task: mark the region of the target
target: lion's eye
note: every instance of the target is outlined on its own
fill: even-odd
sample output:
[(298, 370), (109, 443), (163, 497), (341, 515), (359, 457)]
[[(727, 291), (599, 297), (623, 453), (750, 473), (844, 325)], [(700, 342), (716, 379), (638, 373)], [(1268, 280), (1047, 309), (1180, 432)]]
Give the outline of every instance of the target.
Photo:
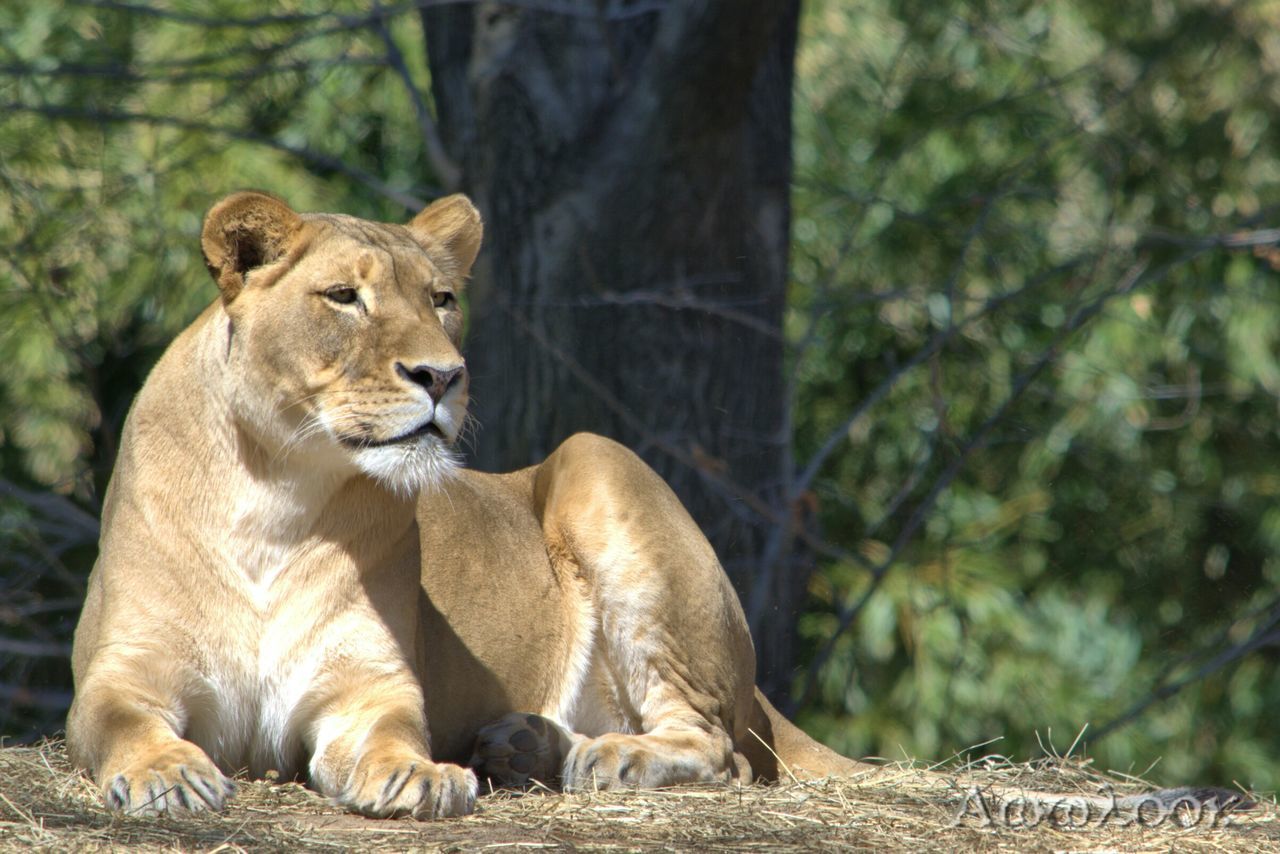
[(444, 291), (440, 291), (433, 294), (433, 305), (437, 308), (452, 308), (456, 303), (456, 297), (452, 292)]
[(345, 305), (355, 303), (358, 299), (358, 294), (355, 288), (344, 285), (337, 285), (323, 292), (323, 295), (332, 302)]

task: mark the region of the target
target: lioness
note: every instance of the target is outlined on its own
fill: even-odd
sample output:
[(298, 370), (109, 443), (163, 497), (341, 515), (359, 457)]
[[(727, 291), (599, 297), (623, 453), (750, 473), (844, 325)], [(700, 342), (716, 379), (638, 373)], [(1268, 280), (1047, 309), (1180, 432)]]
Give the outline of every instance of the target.
[(442, 198), (401, 227), (328, 214), (300, 215), (273, 195), (242, 191), (217, 202), (206, 217), (200, 242), (221, 296), (170, 346), (147, 380), (128, 417), (103, 516), (101, 548), (74, 643), (75, 698), (66, 728), (70, 756), (96, 778), (110, 807), (137, 812), (219, 809), (232, 791), (229, 773), (304, 775), (317, 790), (368, 816), (452, 817), (473, 810), (478, 780), (465, 761), (502, 783), (559, 782), (567, 788), (660, 785), (776, 776), (779, 759), (796, 775), (850, 774), (871, 769), (821, 747), (779, 716), (754, 689), (754, 653), (738, 600), (707, 541), (663, 480), (624, 447), (595, 435), (574, 435), (540, 465), (502, 476), (464, 471), (451, 448), (465, 420), (469, 379), (458, 347), (463, 321), (457, 297), (482, 241), (480, 215), (464, 196)]
[[(111, 807), (136, 811), (219, 809), (232, 790), (230, 772), (304, 774), (317, 790), (368, 816), (450, 816), (472, 811), (478, 783), (466, 760), (503, 782), (559, 779), (567, 786), (660, 785), (768, 774), (774, 760), (747, 732), (769, 733), (771, 722), (753, 690), (754, 654), (737, 597), (700, 531), (662, 480), (627, 449), (594, 435), (571, 437), (541, 465), (503, 476), (463, 471), (451, 446), (465, 422), (469, 380), (458, 347), (463, 321), (457, 297), (481, 244), (481, 217), (463, 195), (441, 199), (402, 227), (327, 214), (301, 215), (270, 194), (243, 191), (217, 202), (205, 219), (201, 246), (221, 296), (174, 341), (150, 375), (129, 414), (105, 504), (101, 548), (74, 643), (75, 696), (66, 731), (72, 759), (93, 773)], [(804, 748), (827, 754), (777, 717), (785, 760), (801, 769)]]

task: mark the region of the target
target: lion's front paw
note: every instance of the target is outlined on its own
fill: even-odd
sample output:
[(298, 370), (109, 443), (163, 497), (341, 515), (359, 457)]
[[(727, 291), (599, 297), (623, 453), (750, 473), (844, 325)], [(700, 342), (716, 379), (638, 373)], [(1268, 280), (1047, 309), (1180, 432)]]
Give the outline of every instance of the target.
[(550, 719), (535, 714), (513, 713), (483, 727), (479, 732), (470, 765), (482, 776), (489, 777), (497, 786), (517, 788), (526, 786), (533, 780), (549, 786), (557, 784), (567, 755), (573, 744), (572, 736)]
[(181, 741), (164, 747), (143, 758), (135, 760), (122, 771), (106, 777), (102, 782), (105, 802), (109, 808), (140, 815), (155, 815), (168, 812), (195, 812), (205, 810), (221, 810), (235, 789), (234, 783), (222, 774), (203, 751), (189, 742)]
[(470, 814), (474, 809), (478, 786), (474, 773), (457, 765), (436, 763), (424, 757), (410, 753), (398, 753), (380, 756), (366, 756), (358, 762), (347, 786), (337, 798), (343, 805), (370, 817), (394, 817), (408, 815), (422, 820)]

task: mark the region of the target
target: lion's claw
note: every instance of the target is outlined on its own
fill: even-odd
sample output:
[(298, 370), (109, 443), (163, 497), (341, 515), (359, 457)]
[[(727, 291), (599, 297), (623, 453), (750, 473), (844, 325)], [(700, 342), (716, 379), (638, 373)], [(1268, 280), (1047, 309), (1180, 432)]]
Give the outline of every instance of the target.
[(382, 818), (408, 815), (420, 820), (466, 815), (473, 811), (478, 788), (476, 777), (472, 771), (452, 764), (436, 763), (424, 757), (410, 754), (362, 759), (358, 764), (347, 787), (337, 798), (342, 804), (370, 817)]
[(186, 742), (180, 742), (146, 759), (137, 761), (122, 771), (110, 777), (103, 789), (105, 803), (109, 808), (136, 815), (156, 815), (164, 813), (221, 810), (235, 790), (235, 784), (222, 774), (199, 748)]

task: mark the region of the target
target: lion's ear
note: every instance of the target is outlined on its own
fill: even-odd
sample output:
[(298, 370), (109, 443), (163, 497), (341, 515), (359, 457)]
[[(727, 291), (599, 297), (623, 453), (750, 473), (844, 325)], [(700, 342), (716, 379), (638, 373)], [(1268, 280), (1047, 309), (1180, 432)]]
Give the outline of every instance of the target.
[(414, 217), (408, 224), (409, 230), (422, 242), (430, 248), (433, 244), (442, 247), (454, 258), (459, 266), (459, 274), (464, 276), (469, 273), (480, 247), (483, 234), (483, 225), (479, 212), (471, 201), (463, 194), (454, 194), (435, 201)]
[(302, 225), (302, 218), (279, 198), (259, 191), (241, 191), (227, 196), (215, 204), (206, 215), (202, 233), (201, 244), (206, 264), (221, 292), (224, 302), (230, 303), (243, 289), (246, 275), (250, 270), (278, 260), (285, 255)]

